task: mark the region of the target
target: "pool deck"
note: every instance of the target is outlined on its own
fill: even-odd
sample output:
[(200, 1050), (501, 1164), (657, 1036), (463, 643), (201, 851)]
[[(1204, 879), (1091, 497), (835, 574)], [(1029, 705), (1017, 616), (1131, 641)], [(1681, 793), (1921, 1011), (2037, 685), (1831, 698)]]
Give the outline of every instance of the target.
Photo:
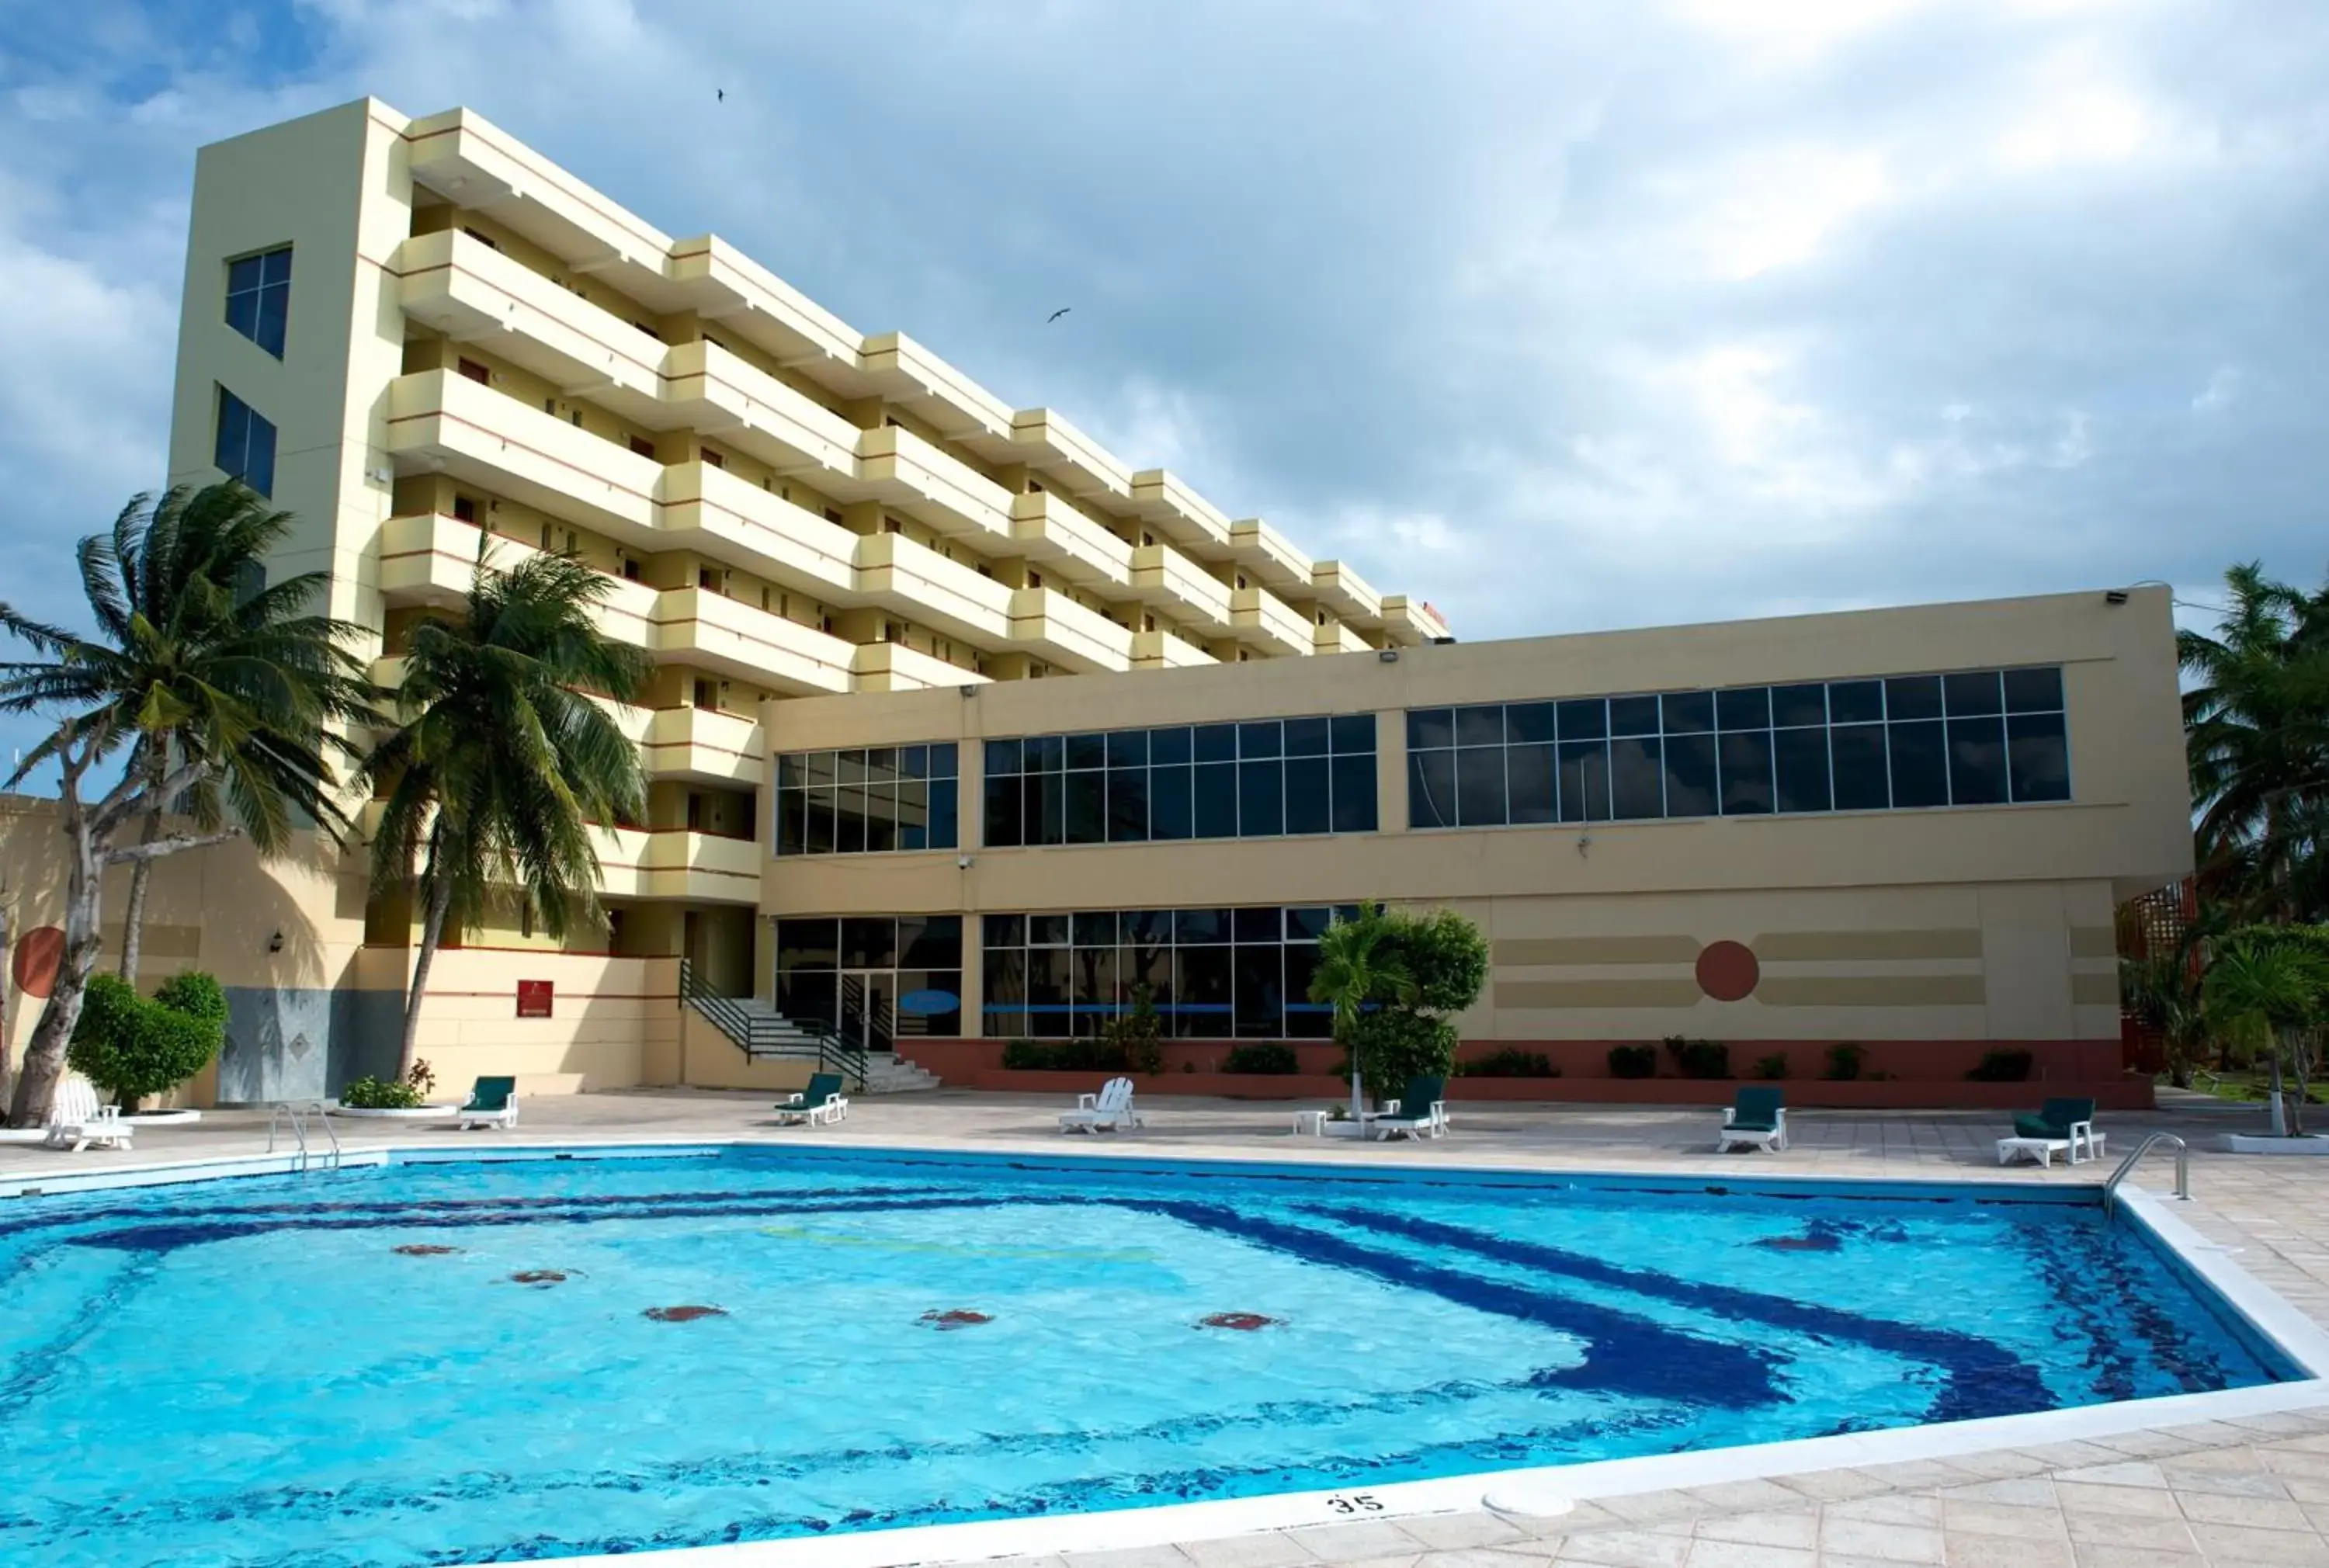
[[(1547, 1563), (1644, 1568), (2261, 1568), (2329, 1563), (2329, 1394), (2290, 1387), (2277, 1410), (1887, 1463), (1835, 1465), (1643, 1490), (1621, 1479), (1578, 1488), (1575, 1511), (1553, 1519), (1511, 1519), (1481, 1508), (1008, 1560), (1017, 1568), (1297, 1568), (1319, 1563), (1381, 1568), (1519, 1568)], [(1056, 1100), (945, 1090), (858, 1101), (837, 1127), (777, 1129), (763, 1096), (688, 1091), (645, 1091), (526, 1100), (516, 1132), (457, 1131), (424, 1124), (335, 1123), (350, 1150), (392, 1145), (483, 1150), (516, 1141), (750, 1141), (1002, 1151), (1097, 1152), (1641, 1173), (2099, 1184), (2149, 1130), (2172, 1131), (2190, 1141), (2193, 1202), (2164, 1206), (2246, 1272), (2329, 1331), (2329, 1160), (2232, 1156), (2209, 1147), (2224, 1131), (2263, 1131), (2261, 1111), (2183, 1098), (2155, 1113), (2107, 1117), (2113, 1159), (2071, 1168), (1997, 1167), (1993, 1146), (2007, 1129), (1994, 1113), (1790, 1113), (1791, 1150), (1780, 1156), (1712, 1153), (1713, 1112), (1459, 1103), (1452, 1135), (1435, 1142), (1360, 1145), (1294, 1134), (1291, 1105), (1166, 1097), (1143, 1108), (1149, 1125), (1123, 1136), (1064, 1137), (1055, 1130)], [(0, 1147), (0, 1179), (21, 1181), (123, 1166), (254, 1155), (266, 1147), (264, 1113), (210, 1112), (198, 1126), (145, 1130), (135, 1155)], [(800, 1563), (838, 1539), (681, 1554), (675, 1561), (744, 1564)], [(2138, 1177), (2155, 1196), (2170, 1190), (2173, 1161), (2163, 1150)], [(1088, 1520), (1104, 1541), (1108, 1515)]]

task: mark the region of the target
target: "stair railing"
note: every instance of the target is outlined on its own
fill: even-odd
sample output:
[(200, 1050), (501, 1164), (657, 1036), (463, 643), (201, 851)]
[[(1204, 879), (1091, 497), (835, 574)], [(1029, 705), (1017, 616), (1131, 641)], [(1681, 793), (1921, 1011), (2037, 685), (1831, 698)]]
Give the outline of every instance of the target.
[(2183, 1139), (2171, 1132), (2155, 1131), (2145, 1137), (2122, 1162), (2104, 1185), (2103, 1204), (2107, 1216), (2115, 1213), (2117, 1190), (2147, 1152), (2156, 1144), (2165, 1142), (2173, 1145), (2176, 1154), (2176, 1198), (2190, 1201), (2188, 1146)]
[(819, 1070), (839, 1072), (848, 1086), (862, 1091), (866, 1081), (866, 1053), (862, 1046), (853, 1047), (830, 1026), (791, 1019), (776, 1011), (743, 1005), (742, 1000), (714, 990), (697, 975), (688, 959), (681, 958), (679, 969), (679, 998), (682, 1008), (692, 1008), (738, 1046), (750, 1060), (814, 1058)]

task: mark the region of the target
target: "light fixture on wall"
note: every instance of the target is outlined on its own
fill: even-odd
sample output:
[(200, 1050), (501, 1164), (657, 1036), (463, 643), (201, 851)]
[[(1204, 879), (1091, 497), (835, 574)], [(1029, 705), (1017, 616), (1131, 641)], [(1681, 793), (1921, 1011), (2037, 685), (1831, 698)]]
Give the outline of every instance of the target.
[(1388, 664), (1398, 662), (1400, 656), (1399, 652), (1395, 649), (1385, 648), (1378, 652), (1379, 662)]
[(957, 861), (957, 869), (966, 870), (971, 868), (974, 863), (973, 858), (968, 855), (958, 855)]
[(1589, 831), (1580, 831), (1576, 841), (1577, 851), (1581, 858), (1588, 857), (1592, 841)]
[(278, 953), (282, 951), (285, 942), (284, 934), (280, 929), (277, 929), (270, 935), (268, 944), (268, 951), (271, 953)]
[(2129, 599), (2129, 592), (2123, 588), (2107, 589), (2105, 594), (2106, 604), (2116, 606), (2126, 604)]

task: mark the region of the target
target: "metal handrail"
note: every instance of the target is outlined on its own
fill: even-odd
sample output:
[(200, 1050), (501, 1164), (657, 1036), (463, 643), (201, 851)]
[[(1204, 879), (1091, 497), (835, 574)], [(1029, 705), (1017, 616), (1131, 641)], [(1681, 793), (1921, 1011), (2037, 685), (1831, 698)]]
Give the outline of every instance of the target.
[(837, 1070), (862, 1088), (866, 1081), (866, 1053), (862, 1047), (853, 1047), (830, 1028), (785, 1017), (779, 1024), (739, 1004), (739, 1000), (711, 989), (697, 978), (689, 961), (682, 957), (679, 967), (679, 1001), (682, 1008), (693, 1007), (743, 1050), (748, 1058), (814, 1056), (819, 1068)]
[[(313, 1159), (307, 1138), (305, 1115), (315, 1115), (331, 1144), (327, 1169), (339, 1169), (343, 1162), (343, 1150), (329, 1117), (329, 1107), (320, 1099), (303, 1103), (278, 1102), (271, 1103), (267, 1152), (275, 1152), (279, 1125), (287, 1123), (296, 1141), (297, 1161), (293, 1170), (303, 1173), (311, 1169)], [(307, 1108), (303, 1115), (302, 1103)]]
[(2115, 1212), (2117, 1189), (2148, 1151), (2155, 1145), (2164, 1141), (2173, 1145), (2176, 1152), (2176, 1198), (2190, 1201), (2188, 1146), (2182, 1137), (2167, 1131), (2154, 1131), (2146, 1136), (2121, 1163), (2106, 1183), (2103, 1191), (2103, 1205), (2107, 1216)]

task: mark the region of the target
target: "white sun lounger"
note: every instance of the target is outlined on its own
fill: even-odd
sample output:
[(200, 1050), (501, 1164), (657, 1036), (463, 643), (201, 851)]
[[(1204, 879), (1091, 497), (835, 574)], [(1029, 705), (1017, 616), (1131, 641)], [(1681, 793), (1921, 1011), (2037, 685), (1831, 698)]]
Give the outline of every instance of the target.
[(1133, 1107), (1134, 1084), (1127, 1076), (1109, 1080), (1098, 1093), (1080, 1094), (1078, 1108), (1060, 1114), (1061, 1130), (1090, 1131), (1143, 1126), (1140, 1115)]
[(99, 1106), (95, 1088), (85, 1076), (69, 1072), (57, 1082), (47, 1123), (48, 1145), (78, 1153), (93, 1144), (102, 1147), (125, 1150), (130, 1147), (135, 1126), (119, 1119), (118, 1106)]

